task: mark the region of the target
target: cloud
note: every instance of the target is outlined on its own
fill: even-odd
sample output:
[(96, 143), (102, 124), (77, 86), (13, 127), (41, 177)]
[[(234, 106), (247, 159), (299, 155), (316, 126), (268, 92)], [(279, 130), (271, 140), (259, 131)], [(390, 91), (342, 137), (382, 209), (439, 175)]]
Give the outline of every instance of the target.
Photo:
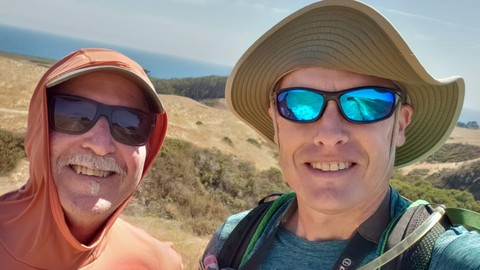
[(385, 11), (403, 16), (420, 19), (426, 21), (428, 21), (436, 23), (443, 25), (456, 27), (463, 28), (469, 30), (480, 31), (480, 29), (478, 28), (467, 25), (455, 23), (453, 22), (441, 19), (437, 19), (432, 17), (425, 16), (407, 12), (399, 11), (400, 10), (390, 9), (386, 8)]

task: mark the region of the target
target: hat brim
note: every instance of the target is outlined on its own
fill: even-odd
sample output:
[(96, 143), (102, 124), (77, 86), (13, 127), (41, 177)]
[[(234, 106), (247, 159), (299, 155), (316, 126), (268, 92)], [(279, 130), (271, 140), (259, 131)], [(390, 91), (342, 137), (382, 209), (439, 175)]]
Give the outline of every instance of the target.
[(269, 141), (274, 142), (274, 130), (272, 120), (268, 113), (270, 93), (278, 80), (290, 71), (303, 67), (318, 66), (343, 70), (389, 79), (406, 91), (408, 96), (408, 101), (414, 109), (412, 120), (406, 131), (406, 143), (396, 150), (395, 167), (401, 167), (422, 159), (437, 150), (447, 139), (457, 122), (462, 107), (465, 87), (463, 79), (459, 76), (440, 79), (433, 78), (421, 65), (400, 35), (385, 17), (372, 8), (360, 2), (348, 0), (326, 0), (308, 6), (292, 14), (273, 27), (255, 42), (238, 61), (227, 80), (226, 91), (226, 101), (232, 112), (258, 132)]
[(151, 110), (156, 113), (160, 114), (165, 112), (164, 106), (159, 99), (155, 89), (151, 83), (147, 79), (140, 76), (132, 70), (125, 68), (117, 66), (105, 65), (97, 65), (95, 66), (91, 66), (78, 69), (65, 73), (51, 81), (47, 83), (47, 88), (53, 87), (73, 78), (93, 72), (104, 71), (115, 73), (128, 79), (135, 83), (143, 92), (147, 100), (151, 106)]

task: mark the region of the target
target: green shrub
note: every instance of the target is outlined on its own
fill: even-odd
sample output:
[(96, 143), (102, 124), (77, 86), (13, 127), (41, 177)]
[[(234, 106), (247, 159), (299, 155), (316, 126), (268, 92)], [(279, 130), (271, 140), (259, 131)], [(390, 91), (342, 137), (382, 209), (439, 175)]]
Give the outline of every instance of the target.
[(261, 198), (269, 193), (285, 192), (289, 190), (283, 180), (281, 173), (275, 169), (258, 172), (252, 163), (234, 159), (231, 155), (222, 154), (219, 150), (212, 150), (202, 149), (180, 140), (167, 139), (161, 152), (157, 158), (125, 211), (130, 215), (155, 216), (182, 221), (185, 230), (189, 230), (199, 235), (209, 235), (230, 215), (254, 207)]
[(202, 99), (204, 100), (199, 100), (199, 102), (209, 107), (216, 107), (219, 103), (218, 99)]
[(5, 176), (9, 174), (13, 170), (20, 159), (25, 158), (24, 145), (24, 140), (23, 136), (9, 132), (10, 131), (0, 130), (0, 176)]
[(233, 142), (229, 137), (225, 136), (222, 140), (226, 143), (231, 146), (233, 146)]
[(247, 141), (248, 142), (255, 146), (259, 148), (261, 148), (261, 144), (256, 140), (252, 138), (248, 138)]
[(391, 182), (392, 186), (396, 188), (403, 196), (413, 201), (418, 199), (422, 199), (432, 203), (437, 203), (446, 205), (448, 207), (458, 207), (465, 208), (480, 212), (480, 203), (475, 200), (473, 194), (467, 191), (463, 191), (455, 189), (439, 188), (432, 185), (432, 183), (426, 180), (417, 178), (418, 179), (411, 178), (407, 175), (403, 176), (395, 174)]

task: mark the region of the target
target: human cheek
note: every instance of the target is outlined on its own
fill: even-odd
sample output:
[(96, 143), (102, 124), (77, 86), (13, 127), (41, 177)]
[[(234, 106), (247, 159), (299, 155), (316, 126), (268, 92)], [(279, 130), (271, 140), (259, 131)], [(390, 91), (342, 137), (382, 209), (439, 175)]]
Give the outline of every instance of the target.
[(129, 169), (129, 173), (134, 180), (135, 184), (139, 184), (138, 183), (142, 176), (146, 158), (146, 146), (134, 147), (129, 146), (126, 150), (125, 148), (123, 152), (124, 159), (127, 164), (127, 168)]
[(284, 123), (288, 121), (283, 121), (283, 123), (279, 123), (278, 129), (279, 135), (279, 161), (282, 168), (287, 168), (285, 171), (289, 173), (297, 167), (296, 163), (298, 160), (298, 155), (299, 151), (305, 143), (305, 132), (304, 127), (297, 124), (291, 123)]
[(74, 144), (73, 136), (64, 133), (51, 130), (50, 133), (50, 138), (49, 142), (50, 146), (50, 158), (52, 170), (54, 168), (61, 155), (71, 150)]
[(385, 171), (385, 167), (387, 166), (392, 154), (392, 147), (391, 143), (392, 137), (392, 128), (385, 124), (388, 123), (376, 123), (378, 124), (371, 127), (375, 127), (370, 129), (369, 128), (368, 132), (363, 132), (362, 139), (359, 140), (363, 146), (362, 148), (368, 153), (371, 166), (374, 170), (381, 171)]

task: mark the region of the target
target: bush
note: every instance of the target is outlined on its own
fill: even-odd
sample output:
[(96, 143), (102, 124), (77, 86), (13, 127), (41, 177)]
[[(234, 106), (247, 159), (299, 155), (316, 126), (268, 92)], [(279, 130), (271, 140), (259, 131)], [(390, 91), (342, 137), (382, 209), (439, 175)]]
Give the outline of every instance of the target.
[(25, 158), (24, 145), (24, 140), (23, 136), (9, 132), (10, 131), (0, 130), (0, 176), (5, 176), (9, 174), (13, 170), (20, 159)]
[(247, 141), (248, 142), (255, 146), (259, 148), (261, 148), (261, 144), (256, 140), (252, 138), (248, 138)]
[[(480, 212), (480, 203), (475, 200), (473, 194), (467, 191), (463, 191), (455, 189), (439, 188), (432, 185), (432, 183), (419, 177), (417, 178), (407, 175), (403, 176), (400, 174), (396, 173), (392, 179), (391, 184), (405, 197), (413, 201), (418, 199), (422, 199), (432, 203), (437, 203), (446, 205), (448, 207), (457, 207), (470, 209), (474, 211)], [(418, 176), (418, 172), (414, 174)]]
[(222, 154), (219, 150), (210, 150), (198, 148), (187, 142), (174, 139), (167, 139), (162, 150), (126, 209), (126, 214), (132, 215), (153, 216), (173, 219), (182, 221), (185, 230), (189, 230), (199, 235), (209, 235), (230, 215), (254, 207), (263, 196), (271, 193), (288, 192), (288, 188), (284, 182), (281, 173), (276, 168), (260, 172), (256, 170), (252, 163), (234, 159), (231, 155)]
[(226, 136), (221, 139), (230, 146), (233, 146), (233, 141), (228, 137)]

